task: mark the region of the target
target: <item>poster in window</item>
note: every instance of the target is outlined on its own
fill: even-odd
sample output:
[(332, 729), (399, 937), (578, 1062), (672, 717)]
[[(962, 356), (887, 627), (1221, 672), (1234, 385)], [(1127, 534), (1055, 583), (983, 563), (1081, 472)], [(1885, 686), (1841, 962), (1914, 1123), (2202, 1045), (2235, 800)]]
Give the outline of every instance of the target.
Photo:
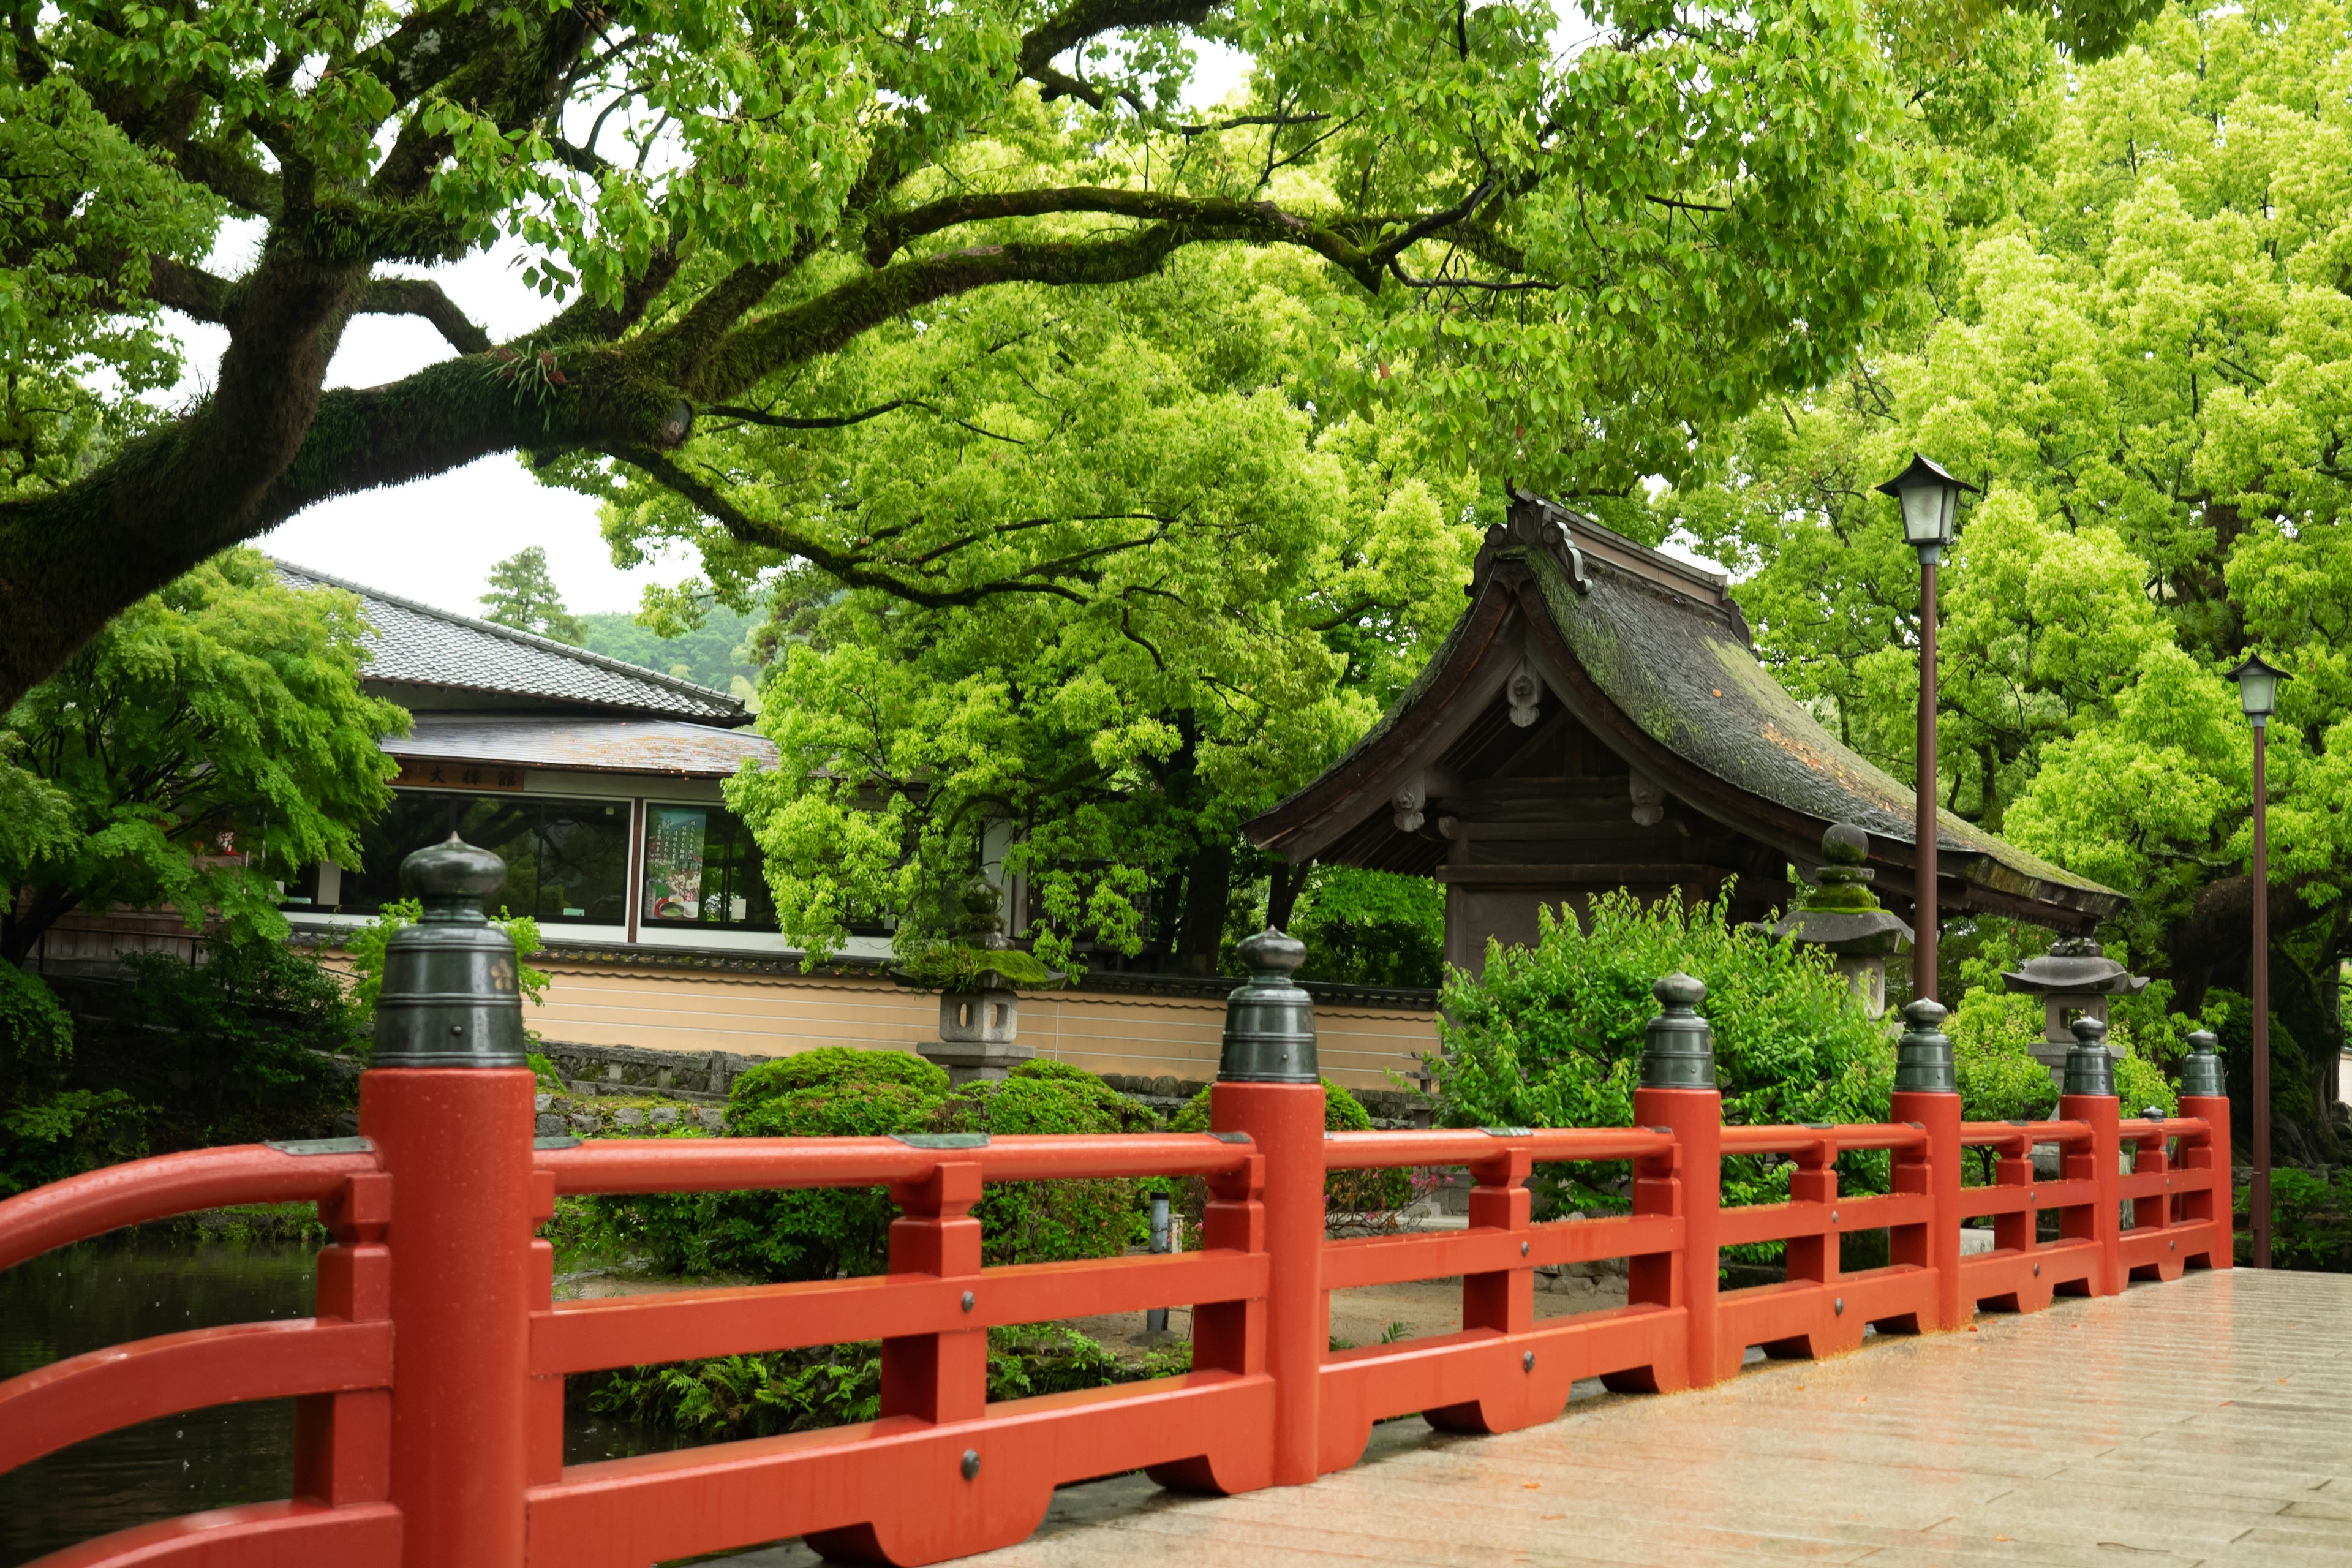
[(699, 920), (709, 813), (705, 808), (653, 806), (648, 811), (646, 858), (646, 890), (650, 919), (660, 921), (695, 921)]

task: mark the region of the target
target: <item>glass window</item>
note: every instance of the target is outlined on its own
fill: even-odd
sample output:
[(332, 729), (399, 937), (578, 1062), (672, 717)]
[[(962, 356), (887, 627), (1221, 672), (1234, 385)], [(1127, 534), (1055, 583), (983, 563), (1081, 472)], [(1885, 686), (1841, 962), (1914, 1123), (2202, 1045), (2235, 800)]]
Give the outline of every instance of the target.
[(398, 868), (407, 855), (456, 832), (468, 843), (499, 854), (509, 868), (505, 885), (486, 901), (486, 911), (531, 915), (544, 924), (625, 924), (630, 805), (626, 801), (563, 800), (523, 795), (396, 790), (392, 806), (362, 833), (364, 869), (341, 868), (335, 900), (322, 903), (317, 867), (289, 889), (289, 903), (309, 897), (316, 909), (369, 915), (400, 896)]
[(641, 921), (647, 925), (681, 925), (770, 931), (779, 927), (762, 870), (760, 853), (746, 826), (721, 806), (647, 803)]

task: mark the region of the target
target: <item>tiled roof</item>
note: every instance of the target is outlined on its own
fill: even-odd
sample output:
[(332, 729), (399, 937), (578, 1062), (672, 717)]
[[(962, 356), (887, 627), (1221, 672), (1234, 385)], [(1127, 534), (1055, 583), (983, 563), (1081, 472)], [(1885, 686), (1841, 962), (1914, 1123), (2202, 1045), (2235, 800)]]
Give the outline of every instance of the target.
[(373, 631), (367, 642), (373, 659), (364, 673), (372, 680), (544, 700), (553, 705), (591, 707), (614, 714), (667, 716), (737, 727), (751, 719), (742, 702), (731, 695), (539, 636), (458, 615), (290, 563), (277, 562), (281, 577), (297, 587), (336, 587), (358, 595)]

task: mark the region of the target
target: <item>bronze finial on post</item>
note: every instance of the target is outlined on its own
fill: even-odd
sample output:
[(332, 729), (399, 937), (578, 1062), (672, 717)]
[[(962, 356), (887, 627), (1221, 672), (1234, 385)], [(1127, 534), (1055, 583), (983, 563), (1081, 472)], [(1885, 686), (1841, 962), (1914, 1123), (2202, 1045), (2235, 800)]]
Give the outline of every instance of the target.
[(480, 901), (503, 885), (507, 869), (499, 856), (464, 843), (454, 832), (445, 842), (412, 853), (401, 865), (402, 885), (419, 898), (424, 909), (417, 921), (393, 933), (387, 943), (382, 987), (376, 1005), (372, 1065), (377, 1068), (513, 1068), (526, 1065), (518, 957), (509, 935), (487, 921)]
[(1714, 1089), (1717, 1087), (1710, 1024), (1695, 1010), (1706, 994), (1706, 985), (1695, 977), (1676, 971), (1658, 980), (1651, 988), (1663, 1011), (1647, 1024), (1639, 1086), (1650, 1089)]
[(2186, 1036), (2191, 1050), (2182, 1062), (2179, 1092), (2184, 1096), (2216, 1098), (2227, 1097), (2222, 1062), (2215, 1053), (2220, 1041), (2212, 1032), (2200, 1029)]
[(1958, 1088), (1952, 1042), (1940, 1027), (1948, 1011), (1934, 999), (1922, 997), (1908, 1003), (1902, 1011), (1908, 1026), (1897, 1045), (1895, 1090), (1956, 1094)]
[(1304, 943), (1285, 932), (1270, 928), (1241, 941), (1237, 952), (1249, 974), (1248, 981), (1230, 994), (1218, 1078), (1221, 1082), (1320, 1083), (1312, 999), (1290, 977), (1307, 958)]
[(2116, 1094), (2113, 1068), (2114, 1058), (2105, 1041), (2109, 1029), (2105, 1022), (2087, 1015), (2074, 1019), (2070, 1027), (2076, 1040), (2066, 1059), (2063, 1094), (2112, 1097)]

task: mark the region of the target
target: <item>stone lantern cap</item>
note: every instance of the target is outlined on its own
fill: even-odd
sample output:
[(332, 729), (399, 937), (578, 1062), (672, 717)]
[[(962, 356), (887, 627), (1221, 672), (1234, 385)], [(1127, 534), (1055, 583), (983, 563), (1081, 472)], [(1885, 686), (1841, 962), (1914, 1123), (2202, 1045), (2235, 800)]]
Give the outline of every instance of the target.
[(2148, 977), (2131, 975), (2123, 965), (2102, 955), (2095, 942), (2086, 938), (2059, 940), (2047, 955), (2028, 961), (2019, 971), (2002, 973), (2009, 992), (2051, 997), (2125, 995), (2140, 994), (2148, 984)]
[(1849, 957), (1882, 957), (1909, 950), (1914, 934), (1912, 926), (1881, 906), (1870, 886), (1876, 874), (1867, 864), (1867, 837), (1863, 829), (1851, 824), (1832, 824), (1822, 835), (1822, 862), (1816, 874), (1816, 884), (1800, 896), (1787, 915), (1771, 929), (1775, 935)]

